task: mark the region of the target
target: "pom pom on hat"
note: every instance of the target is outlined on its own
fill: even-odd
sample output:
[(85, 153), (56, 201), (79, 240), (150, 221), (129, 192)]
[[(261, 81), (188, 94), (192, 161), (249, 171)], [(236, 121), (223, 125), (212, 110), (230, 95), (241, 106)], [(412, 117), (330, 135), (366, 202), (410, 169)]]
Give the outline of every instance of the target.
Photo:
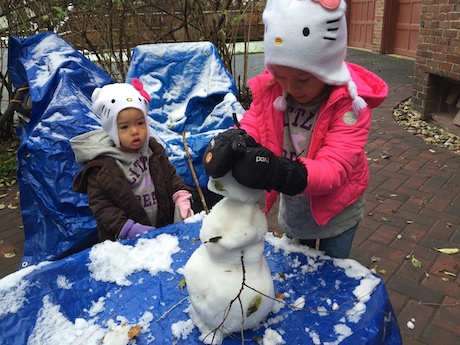
[(147, 130), (149, 129), (148, 122), (148, 115), (149, 103), (151, 99), (147, 92), (143, 88), (142, 82), (136, 78), (132, 78), (132, 85), (127, 83), (118, 83), (105, 85), (101, 88), (97, 88), (92, 92), (93, 111), (100, 117), (102, 127), (113, 141), (117, 147), (120, 147), (120, 139), (119, 141), (117, 122), (118, 114), (123, 110), (129, 108), (139, 109), (143, 113), (147, 126)]
[(277, 97), (273, 103), (274, 106), (278, 111), (282, 111), (286, 110), (287, 106), (287, 94), (284, 90), (282, 94), (282, 95), (278, 97)]
[(348, 89), (351, 97), (353, 101), (352, 102), (352, 109), (355, 114), (358, 115), (360, 110), (364, 109), (367, 105), (367, 104), (363, 98), (358, 95), (357, 90), (356, 84), (352, 80), (348, 82)]
[[(356, 86), (352, 80), (345, 62), (347, 42), (346, 5), (345, 0), (268, 0), (263, 15), (263, 19), (265, 27), (264, 40), (264, 52), (266, 68), (273, 74), (272, 65), (278, 65), (285, 66), (305, 71), (314, 75), (327, 85), (348, 85), (348, 89), (353, 100), (354, 111), (358, 112), (366, 106), (365, 102), (357, 93)], [(279, 110), (286, 109), (286, 94), (275, 100), (274, 107)]]

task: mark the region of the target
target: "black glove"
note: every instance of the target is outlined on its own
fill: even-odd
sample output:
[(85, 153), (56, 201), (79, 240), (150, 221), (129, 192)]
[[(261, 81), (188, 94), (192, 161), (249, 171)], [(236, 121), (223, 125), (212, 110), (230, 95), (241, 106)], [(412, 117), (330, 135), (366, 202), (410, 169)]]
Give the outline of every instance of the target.
[(237, 128), (233, 128), (220, 133), (210, 141), (204, 152), (203, 162), (203, 166), (207, 174), (213, 177), (222, 177), (231, 170), (235, 159), (244, 155), (246, 151), (246, 147), (249, 147), (258, 145), (255, 140), (242, 129)]
[(307, 187), (307, 178), (308, 174), (305, 166), (297, 160), (291, 160), (284, 157), (275, 156), (269, 149), (259, 145), (258, 147), (248, 147), (245, 154), (236, 160), (232, 172), (234, 178), (241, 184), (248, 187), (256, 189), (274, 190), (289, 195), (294, 195), (299, 194)]

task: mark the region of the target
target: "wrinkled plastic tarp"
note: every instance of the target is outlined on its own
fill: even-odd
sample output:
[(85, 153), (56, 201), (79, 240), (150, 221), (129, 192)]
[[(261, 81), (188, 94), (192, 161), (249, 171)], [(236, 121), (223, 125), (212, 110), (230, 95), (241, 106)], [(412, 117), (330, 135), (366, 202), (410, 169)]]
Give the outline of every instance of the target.
[[(94, 88), (113, 82), (111, 77), (56, 34), (47, 32), (25, 38), (11, 37), (9, 43), (9, 72), (16, 88), (28, 81), (33, 104), (30, 122), (17, 129), (22, 144), (18, 151), (18, 181), (25, 236), (23, 267), (46, 260), (57, 260), (82, 249), (96, 239), (96, 226), (85, 195), (78, 194), (71, 189), (73, 178), (82, 167), (76, 163), (68, 139), (80, 134), (100, 127), (99, 120), (91, 110), (91, 95)], [(201, 163), (204, 150), (210, 139), (220, 131), (233, 126), (232, 113), (242, 114), (243, 110), (236, 98), (236, 88), (230, 74), (225, 69), (213, 45), (207, 42), (140, 46), (135, 49), (127, 80), (136, 77), (140, 78), (153, 99), (149, 111), (151, 134), (163, 144), (178, 172), (189, 186), (195, 186), (185, 155), (182, 132), (186, 133), (187, 144), (201, 187), (206, 188), (207, 180)]]
[[(56, 309), (50, 314), (43, 313), (45, 300), (59, 310), (60, 316), (75, 325), (79, 317), (92, 322), (107, 330), (107, 320), (116, 320), (119, 316), (131, 325), (140, 323), (146, 312), (153, 314), (147, 331), (143, 331), (136, 340), (135, 344), (201, 344), (197, 327), (184, 339), (175, 340), (171, 328), (174, 324), (190, 319), (186, 310), (189, 305), (187, 289), (181, 287), (181, 269), (200, 242), (192, 239), (199, 237), (200, 222), (190, 224), (178, 223), (162, 228), (162, 233), (177, 236), (180, 250), (172, 256), (171, 272), (160, 272), (152, 276), (145, 269), (126, 276), (131, 285), (120, 286), (113, 282), (106, 282), (94, 278), (88, 268), (91, 261), (90, 248), (72, 256), (40, 267), (22, 277), (17, 284), (4, 291), (0, 279), (0, 291), (22, 305), (17, 311), (0, 312), (0, 337), (4, 343), (12, 345), (26, 344), (35, 327), (40, 328), (36, 316), (40, 314), (40, 322), (45, 324), (54, 318)], [(292, 306), (299, 297), (306, 299), (302, 311), (284, 307), (276, 313), (269, 314), (264, 325), (256, 331), (248, 330), (244, 332), (246, 343), (257, 344), (254, 339), (263, 337), (265, 329), (270, 328), (278, 332), (287, 344), (317, 344), (318, 339), (323, 343), (339, 343), (344, 345), (369, 344), (401, 345), (401, 340), (399, 328), (383, 282), (363, 267), (365, 274), (350, 275), (333, 260), (297, 244), (297, 250), (284, 250), (276, 243), (281, 240), (268, 233), (264, 254), (274, 278), (283, 275), (283, 279), (274, 279), (275, 291), (286, 296), (282, 301)], [(365, 290), (367, 280), (378, 279), (375, 290), (358, 297), (352, 292)], [(159, 233), (152, 230), (139, 238), (122, 242), (126, 245), (133, 246), (140, 240), (155, 238)], [(225, 337), (223, 344), (241, 344), (240, 333), (234, 333), (235, 337)], [(88, 312), (101, 297), (104, 306), (93, 316)], [(86, 339), (86, 343), (97, 344), (100, 339)], [(59, 327), (43, 331), (59, 333)], [(359, 317), (357, 311), (365, 309)], [(64, 280), (67, 286), (59, 285)], [(360, 302), (361, 297), (368, 301)]]
[(23, 39), (15, 37), (10, 37), (8, 54), (9, 64), (9, 71), (16, 87), (23, 86), (25, 79), (29, 83), (32, 102), (32, 110), (30, 122), (18, 128), (18, 133), (21, 143), (17, 154), (18, 162), (18, 170), (17, 174), (20, 193), (20, 201), (24, 227), (25, 240), (22, 267), (42, 261), (58, 259), (84, 248), (97, 237), (95, 230), (96, 224), (89, 208), (86, 196), (73, 191), (71, 187), (74, 176), (82, 168), (76, 162), (68, 140), (76, 135), (87, 131), (90, 127), (98, 124), (97, 119), (91, 115), (90, 95), (95, 87), (104, 85), (114, 81), (105, 72), (92, 63), (56, 34), (50, 33), (42, 33)]
[(152, 134), (165, 148), (170, 160), (188, 185), (195, 186), (187, 160), (184, 157), (184, 145), (182, 133), (186, 133), (186, 140), (190, 155), (200, 186), (206, 187), (208, 178), (202, 165), (202, 159), (205, 149), (211, 138), (224, 129), (233, 126), (232, 112), (240, 116), (244, 110), (236, 98), (237, 90), (231, 75), (224, 66), (218, 55), (216, 48), (210, 42), (190, 42), (177, 44), (158, 44), (138, 46), (134, 49), (127, 79), (138, 78), (144, 83), (147, 92), (152, 96), (149, 115), (155, 121), (151, 121)]

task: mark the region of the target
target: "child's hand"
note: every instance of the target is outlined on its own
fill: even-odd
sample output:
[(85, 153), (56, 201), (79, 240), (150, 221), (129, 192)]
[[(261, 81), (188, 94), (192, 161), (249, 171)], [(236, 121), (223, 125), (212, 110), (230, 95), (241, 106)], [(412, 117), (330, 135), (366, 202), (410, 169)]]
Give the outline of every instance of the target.
[(179, 208), (180, 214), (183, 219), (187, 218), (193, 215), (194, 213), (191, 207), (191, 203), (190, 200), (192, 196), (191, 193), (185, 190), (180, 190), (176, 192), (175, 192), (172, 197), (173, 201), (178, 208)]
[(119, 239), (130, 239), (135, 237), (138, 235), (154, 229), (156, 228), (151, 226), (146, 226), (139, 223), (135, 223), (132, 219), (128, 219), (122, 228), (119, 234)]
[(256, 147), (248, 147), (245, 154), (240, 158), (236, 159), (233, 167), (232, 174), (235, 179), (241, 184), (248, 187), (256, 189), (275, 190), (283, 193), (287, 195), (295, 195), (300, 193), (307, 187), (307, 178), (308, 174), (305, 166), (297, 160), (291, 160), (284, 157), (278, 157), (270, 150), (262, 146)]
[(246, 147), (252, 147), (258, 145), (255, 140), (242, 129), (230, 129), (220, 133), (210, 141), (205, 151), (203, 159), (203, 165), (206, 172), (209, 175), (216, 178), (223, 176), (231, 170), (235, 159), (245, 154)]

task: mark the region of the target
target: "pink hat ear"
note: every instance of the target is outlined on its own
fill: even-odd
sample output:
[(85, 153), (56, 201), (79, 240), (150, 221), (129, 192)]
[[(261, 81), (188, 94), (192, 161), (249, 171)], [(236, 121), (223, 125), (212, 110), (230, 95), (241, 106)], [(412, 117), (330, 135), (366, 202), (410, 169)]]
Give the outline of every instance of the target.
[(337, 8), (338, 6), (339, 8), (340, 2), (342, 0), (312, 0), (315, 2), (319, 2), (324, 8), (332, 10)]
[(136, 90), (146, 99), (150, 102), (151, 100), (151, 98), (149, 94), (144, 90), (142, 82), (137, 78), (132, 78), (131, 83)]

